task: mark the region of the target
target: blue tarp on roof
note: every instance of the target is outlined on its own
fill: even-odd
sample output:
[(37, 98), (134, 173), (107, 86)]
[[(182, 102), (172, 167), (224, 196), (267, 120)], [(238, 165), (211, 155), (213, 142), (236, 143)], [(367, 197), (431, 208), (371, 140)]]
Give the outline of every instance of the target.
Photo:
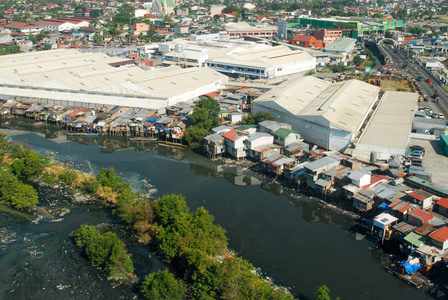
[(420, 264), (418, 263), (411, 265), (410, 262), (406, 261), (402, 261), (401, 263), (404, 267), (406, 271), (408, 274), (412, 274), (413, 273), (421, 268)]
[(155, 124), (157, 122), (157, 118), (153, 117), (148, 117), (150, 118), (147, 118), (145, 122), (147, 122)]
[(389, 204), (392, 202), (386, 201), (384, 202), (379, 206), (384, 209), (389, 209)]

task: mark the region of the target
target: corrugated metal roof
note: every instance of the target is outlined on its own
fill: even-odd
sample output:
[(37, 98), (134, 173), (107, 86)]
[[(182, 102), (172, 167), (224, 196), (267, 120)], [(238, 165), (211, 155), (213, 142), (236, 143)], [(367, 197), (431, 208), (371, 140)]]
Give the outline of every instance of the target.
[(412, 231), (416, 228), (416, 226), (409, 224), (405, 222), (401, 222), (391, 227), (394, 229), (404, 234), (406, 234)]
[(409, 213), (409, 216), (412, 216), (417, 218), (423, 221), (423, 223), (425, 223), (432, 219), (435, 216), (430, 213), (424, 211), (418, 208)]
[(404, 240), (416, 247), (418, 247), (425, 243), (426, 242), (426, 238), (421, 236), (422, 235), (417, 234), (413, 232), (410, 232), (406, 237), (405, 235)]
[(436, 230), (428, 236), (431, 238), (442, 243), (443, 243), (448, 240), (448, 227), (445, 226)]
[(332, 157), (328, 157), (330, 156), (326, 157), (325, 157), (312, 162), (307, 165), (306, 164), (306, 168), (312, 171), (316, 170), (333, 163), (338, 162), (338, 160)]
[(386, 189), (377, 194), (378, 197), (384, 199), (386, 199), (395, 194), (396, 192), (390, 189)]
[(280, 128), (273, 132), (273, 134), (277, 136), (282, 138), (286, 138), (288, 135), (293, 134), (298, 134), (300, 133), (296, 131), (291, 129)]
[(286, 164), (291, 163), (295, 161), (294, 159), (288, 157), (284, 157), (280, 159), (279, 159), (272, 163), (277, 166), (283, 166), (281, 165)]
[(218, 143), (218, 142), (223, 140), (225, 138), (219, 133), (213, 133), (215, 134), (207, 135), (204, 139), (211, 142)]
[(356, 41), (356, 39), (343, 37), (344, 38), (340, 38), (332, 42), (329, 46), (325, 47), (325, 51), (328, 52), (346, 52), (352, 47), (353, 47)]

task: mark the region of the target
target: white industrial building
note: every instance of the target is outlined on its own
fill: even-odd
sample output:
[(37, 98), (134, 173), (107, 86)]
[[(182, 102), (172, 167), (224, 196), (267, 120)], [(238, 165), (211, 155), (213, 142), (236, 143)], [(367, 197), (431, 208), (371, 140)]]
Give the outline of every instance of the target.
[(101, 53), (81, 53), (75, 50), (53, 50), (47, 51), (0, 56), (0, 85), (2, 94), (14, 97), (18, 100), (78, 107), (87, 107), (112, 105), (150, 109), (157, 111), (179, 102), (195, 100), (199, 96), (221, 89), (221, 83), (227, 78), (223, 75), (208, 68), (200, 68), (182, 69), (178, 67), (172, 67), (146, 71), (136, 66), (120, 66), (123, 59), (108, 56)]
[(372, 151), (378, 160), (382, 157), (387, 160), (391, 155), (405, 155), (409, 139), (409, 135), (411, 131), (415, 112), (417, 107), (418, 97), (418, 93), (392, 92), (385, 92), (381, 99), (378, 107), (375, 111), (365, 129), (355, 145), (355, 150), (352, 156), (366, 160), (370, 160)]
[(298, 50), (293, 50), (286, 46), (281, 45), (272, 47), (264, 48), (233, 53), (214, 58), (210, 58), (206, 61), (208, 67), (232, 77), (243, 77), (253, 79), (264, 79), (279, 78), (283, 76), (300, 73), (315, 69), (316, 65), (316, 58), (304, 51)]
[(199, 40), (201, 41), (177, 39), (173, 41), (159, 44), (146, 45), (138, 48), (138, 54), (141, 59), (149, 59), (153, 57), (161, 57), (165, 64), (173, 63), (174, 64), (186, 65), (192, 67), (205, 67), (207, 60), (226, 55), (230, 55), (237, 52), (259, 49), (265, 49), (271, 47), (266, 45), (248, 41), (232, 40)]
[(331, 83), (311, 76), (307, 76), (287, 81), (265, 93), (252, 103), (252, 114), (263, 111), (271, 113), (279, 122), (290, 124), (293, 130), (298, 131), (305, 140), (328, 150), (345, 150), (354, 140), (356, 136), (360, 131), (378, 98), (379, 88), (364, 82), (356, 80), (352, 80), (335, 83)]

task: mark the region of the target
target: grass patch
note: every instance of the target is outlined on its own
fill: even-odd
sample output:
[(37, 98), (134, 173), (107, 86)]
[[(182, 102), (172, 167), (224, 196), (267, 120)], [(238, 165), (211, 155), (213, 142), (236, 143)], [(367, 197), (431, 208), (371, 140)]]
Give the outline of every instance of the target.
[(388, 90), (396, 90), (406, 92), (411, 92), (411, 88), (410, 88), (408, 83), (407, 80), (400, 80), (386, 79), (382, 79), (381, 82), (380, 88)]

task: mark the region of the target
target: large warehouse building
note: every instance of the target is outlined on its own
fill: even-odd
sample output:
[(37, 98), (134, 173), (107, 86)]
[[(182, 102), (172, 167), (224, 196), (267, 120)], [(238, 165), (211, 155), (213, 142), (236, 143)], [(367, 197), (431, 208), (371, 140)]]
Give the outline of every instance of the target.
[(371, 159), (371, 153), (374, 152), (376, 158), (380, 158), (384, 156), (386, 160), (391, 155), (405, 155), (409, 139), (409, 135), (411, 131), (418, 100), (418, 93), (394, 92), (385, 92), (381, 99), (378, 107), (375, 111), (366, 128), (356, 143), (356, 149), (353, 153), (353, 157), (363, 158), (367, 160)]
[(88, 107), (113, 105), (148, 109), (156, 111), (162, 110), (168, 106), (184, 101), (191, 101), (202, 95), (221, 89), (221, 84), (227, 77), (208, 68), (200, 68), (182, 69), (178, 67), (173, 67), (146, 71), (136, 66), (123, 64), (123, 59), (110, 57), (101, 53), (81, 53), (75, 50), (53, 50), (47, 51), (0, 56), (0, 80), (1, 94), (14, 97), (18, 100), (31, 101), (77, 107)]
[(215, 70), (225, 74), (231, 77), (243, 77), (253, 79), (266, 79), (279, 78), (285, 76), (304, 72), (315, 69), (316, 65), (316, 58), (304, 51), (298, 50), (293, 50), (286, 46), (281, 45), (272, 47), (238, 52), (207, 60), (207, 66)]
[(263, 111), (269, 112), (280, 122), (291, 124), (293, 130), (299, 131), (305, 140), (328, 150), (334, 150), (343, 151), (352, 143), (364, 124), (378, 98), (379, 88), (364, 82), (355, 80), (333, 83), (309, 76), (287, 81), (265, 93), (252, 103), (252, 113)]

